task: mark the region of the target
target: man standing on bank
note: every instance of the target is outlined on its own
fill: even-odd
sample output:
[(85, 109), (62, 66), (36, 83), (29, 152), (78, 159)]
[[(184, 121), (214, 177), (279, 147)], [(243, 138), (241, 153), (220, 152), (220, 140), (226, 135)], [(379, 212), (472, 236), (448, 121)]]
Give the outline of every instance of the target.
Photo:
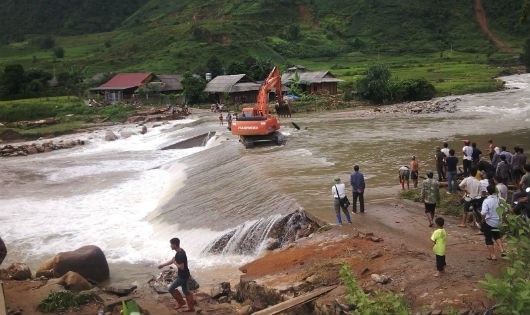
[(423, 200), (425, 208), (425, 214), (427, 218), (429, 223), (429, 227), (432, 227), (434, 224), (434, 219), (436, 204), (440, 202), (439, 185), (438, 181), (433, 178), (433, 172), (428, 170), (427, 175), (427, 179), (423, 181), (421, 189), (421, 200)]
[(345, 188), (345, 184), (341, 182), (341, 178), (337, 177), (334, 184), (331, 189), (334, 202), (334, 209), (336, 214), (337, 220), (339, 225), (342, 225), (342, 219), (340, 211), (342, 210), (349, 224), (352, 224), (351, 218), (347, 206), (346, 208), (342, 206), (341, 201), (346, 195)]
[(365, 182), (363, 174), (359, 170), (359, 165), (354, 165), (354, 171), (350, 177), (350, 182), (352, 187), (353, 201), (352, 199), (353, 208), (353, 212), (357, 214), (357, 199), (359, 199), (360, 209), (360, 213), (364, 213), (365, 209), (364, 202), (364, 198)]
[[(185, 312), (194, 312), (194, 300), (193, 295), (188, 289), (187, 282), (190, 277), (190, 272), (188, 268), (188, 265), (186, 253), (180, 246), (180, 240), (177, 238), (172, 238), (170, 241), (171, 250), (175, 250), (175, 256), (170, 260), (158, 266), (159, 269), (172, 264), (176, 265), (178, 269), (177, 277), (169, 287), (168, 290), (170, 294), (174, 297), (177, 302), (174, 309), (178, 309), (184, 306), (185, 302), (189, 308)], [(179, 285), (181, 287), (184, 294), (186, 298), (186, 303), (181, 294), (178, 289)]]

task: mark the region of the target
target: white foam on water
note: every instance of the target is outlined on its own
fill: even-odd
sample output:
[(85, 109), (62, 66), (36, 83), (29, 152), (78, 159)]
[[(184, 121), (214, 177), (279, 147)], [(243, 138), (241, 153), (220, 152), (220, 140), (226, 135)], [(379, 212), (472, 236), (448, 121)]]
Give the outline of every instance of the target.
[[(18, 261), (64, 251), (71, 251), (83, 245), (93, 244), (102, 248), (109, 262), (127, 262), (158, 261), (168, 258), (161, 255), (168, 250), (167, 243), (172, 234), (162, 235), (144, 217), (166, 202), (183, 186), (186, 175), (183, 170), (185, 166), (177, 161), (183, 157), (205, 150), (208, 146), (177, 150), (158, 150), (175, 139), (175, 135), (190, 130), (185, 128), (169, 134), (160, 134), (161, 129), (153, 128), (148, 135), (136, 135), (111, 142), (105, 141), (95, 136), (91, 142), (80, 150), (64, 150), (33, 156), (29, 160), (41, 161), (37, 172), (42, 175), (25, 184), (35, 187), (46, 187), (46, 193), (28, 193), (22, 189), (10, 196), (2, 196), (0, 216), (2, 236), (7, 243), (16, 244)], [(96, 188), (85, 193), (79, 189), (87, 184)], [(126, 157), (120, 159), (120, 154), (126, 153)], [(119, 178), (113, 175), (123, 171)], [(218, 233), (212, 233), (212, 240)]]

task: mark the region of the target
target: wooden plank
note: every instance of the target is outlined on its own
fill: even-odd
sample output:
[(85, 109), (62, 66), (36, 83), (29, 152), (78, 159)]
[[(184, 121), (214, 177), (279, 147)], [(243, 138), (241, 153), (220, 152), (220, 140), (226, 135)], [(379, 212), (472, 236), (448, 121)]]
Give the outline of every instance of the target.
[(337, 286), (333, 286), (323, 287), (308, 293), (288, 300), (272, 306), (257, 312), (254, 312), (253, 315), (266, 315), (264, 314), (270, 315), (277, 314), (281, 312), (297, 306), (302, 305), (313, 300), (322, 295), (336, 288)]
[(0, 315), (7, 315), (7, 312), (5, 299), (3, 283), (4, 282), (0, 281)]

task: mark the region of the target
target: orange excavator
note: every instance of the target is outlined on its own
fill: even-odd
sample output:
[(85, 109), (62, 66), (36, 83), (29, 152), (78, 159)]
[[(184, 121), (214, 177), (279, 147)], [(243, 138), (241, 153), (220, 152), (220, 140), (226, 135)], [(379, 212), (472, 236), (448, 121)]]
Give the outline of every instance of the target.
[(277, 101), (280, 107), (283, 103), (281, 84), (281, 76), (277, 67), (274, 67), (260, 88), (257, 98), (257, 103), (255, 107), (251, 107), (243, 108), (241, 115), (238, 115), (236, 119), (232, 121), (231, 128), (232, 134), (239, 135), (241, 143), (247, 148), (254, 146), (257, 142), (272, 142), (280, 145), (285, 142), (285, 136), (279, 131), (280, 127), (278, 117), (270, 114), (269, 107), (269, 93), (274, 87)]

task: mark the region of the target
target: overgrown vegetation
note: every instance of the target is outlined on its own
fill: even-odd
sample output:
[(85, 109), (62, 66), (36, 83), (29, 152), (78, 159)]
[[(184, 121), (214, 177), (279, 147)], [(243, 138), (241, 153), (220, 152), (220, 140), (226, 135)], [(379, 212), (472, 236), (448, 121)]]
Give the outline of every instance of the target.
[[(454, 216), (461, 216), (462, 212), (463, 197), (459, 194), (454, 194), (448, 195), (444, 193), (440, 195), (440, 203), (436, 209), (437, 214), (440, 214)], [(409, 200), (416, 202), (420, 202), (420, 195), (421, 191), (419, 187), (416, 189), (409, 189), (400, 191), (399, 198)]]
[(480, 282), (481, 287), (487, 291), (488, 298), (493, 299), (497, 302), (494, 312), (496, 314), (507, 314), (514, 315), (527, 313), (530, 308), (530, 275), (528, 272), (528, 261), (530, 261), (530, 225), (528, 220), (519, 215), (508, 215), (502, 226), (506, 239), (507, 251), (506, 259), (507, 265), (500, 273), (498, 277), (488, 274), (485, 276), (485, 280)]
[[(424, 79), (435, 86), (438, 95), (490, 91), (496, 87), (493, 78), (503, 71), (516, 73), (520, 64), (514, 57), (524, 44), (530, 30), (530, 25), (513, 22), (521, 20), (522, 6), (521, 0), (483, 1), (493, 33), (517, 52), (505, 53), (496, 49), (475, 21), (473, 2), (450, 0), (443, 3), (436, 1), (422, 2), (420, 6), (413, 0), (395, 2), (383, 1), (308, 0), (296, 1), (255, 1), (251, 4), (244, 0), (208, 1), (186, 1), (140, 0), (126, 2), (81, 0), (71, 4), (43, 0), (26, 3), (3, 0), (0, 15), (0, 27), (8, 37), (0, 47), (0, 66), (21, 64), (26, 71), (36, 69), (49, 73), (70, 73), (69, 68), (86, 69), (85, 77), (104, 72), (204, 73), (226, 73), (243, 70), (255, 80), (264, 79), (244, 62), (248, 56), (261, 62), (255, 64), (267, 65), (265, 73), (270, 72), (270, 63), (284, 68), (299, 63), (314, 71), (332, 69), (334, 74), (347, 81), (354, 82), (373, 63), (385, 63), (399, 81)], [(64, 57), (58, 59), (53, 50), (57, 47), (63, 49)]]
[(98, 301), (99, 297), (93, 292), (83, 291), (79, 293), (75, 293), (71, 291), (53, 291), (48, 294), (48, 296), (40, 302), (37, 306), (37, 310), (46, 313), (59, 313), (67, 311), (76, 309), (83, 305), (93, 302)]
[(369, 315), (392, 314), (409, 314), (408, 305), (400, 295), (390, 292), (384, 292), (378, 291), (373, 294), (366, 293), (358, 283), (347, 265), (343, 265), (340, 271), (340, 275), (343, 281), (347, 291), (346, 299), (353, 307), (355, 309), (348, 314)]
[(42, 97), (44, 98), (27, 99), (12, 101), (0, 101), (0, 121), (8, 123), (26, 120), (35, 120), (49, 118), (63, 118), (68, 115), (76, 115), (85, 116), (94, 114), (94, 109), (91, 108), (85, 105), (83, 101), (75, 97)]
[[(135, 114), (140, 108), (127, 104), (120, 103), (108, 106), (100, 107), (90, 107), (86, 105), (84, 101), (76, 97), (47, 97), (43, 98), (26, 99), (13, 101), (0, 101), (0, 121), (4, 122), (4, 126), (0, 126), (0, 133), (7, 129), (11, 129), (27, 139), (34, 139), (48, 135), (53, 135), (57, 136), (63, 134), (88, 126), (94, 123), (109, 122), (125, 122), (127, 118)], [(26, 127), (24, 122), (39, 120), (45, 120), (50, 122), (38, 126)]]
[(357, 91), (360, 96), (377, 104), (384, 104), (411, 101), (429, 100), (435, 96), (435, 89), (433, 85), (423, 78), (400, 80), (396, 78), (392, 78), (390, 69), (386, 66), (381, 64), (377, 64), (369, 67), (365, 75), (358, 80), (357, 87)]

